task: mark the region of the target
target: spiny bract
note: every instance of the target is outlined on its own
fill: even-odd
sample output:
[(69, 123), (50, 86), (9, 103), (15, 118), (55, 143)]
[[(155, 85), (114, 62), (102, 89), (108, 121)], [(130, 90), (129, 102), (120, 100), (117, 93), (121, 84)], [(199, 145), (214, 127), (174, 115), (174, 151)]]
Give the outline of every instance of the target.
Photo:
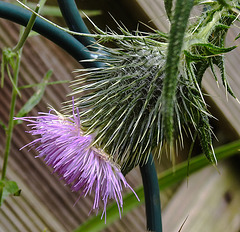
[[(166, 59), (168, 48), (168, 36), (157, 31), (152, 34), (142, 34), (138, 32), (134, 35), (125, 29), (120, 27), (123, 35), (118, 35), (113, 32), (107, 33), (97, 30), (101, 33), (95, 36), (101, 41), (106, 40), (114, 43), (115, 49), (99, 45), (101, 53), (95, 60), (104, 64), (103, 68), (94, 68), (86, 70), (88, 74), (80, 74), (77, 80), (72, 84), (73, 90), (73, 95), (80, 95), (75, 104), (80, 110), (82, 129), (86, 134), (96, 133), (95, 143), (113, 157), (113, 159), (123, 167), (131, 165), (135, 166), (142, 162), (146, 162), (151, 152), (159, 156), (167, 136), (164, 132), (162, 122), (162, 99), (161, 95), (165, 76)], [(203, 151), (211, 162), (215, 162), (215, 156), (212, 148), (211, 129), (209, 122), (210, 113), (208, 112), (201, 88), (202, 76), (207, 68), (211, 67), (214, 74), (213, 64), (217, 64), (222, 73), (223, 86), (234, 96), (224, 75), (223, 53), (230, 51), (235, 47), (224, 48), (225, 35), (229, 27), (236, 17), (235, 13), (228, 8), (220, 7), (217, 2), (210, 4), (208, 9), (194, 25), (190, 25), (185, 35), (184, 44), (177, 76), (178, 80), (174, 109), (174, 131), (175, 141), (183, 146), (183, 134), (198, 135), (202, 146)]]

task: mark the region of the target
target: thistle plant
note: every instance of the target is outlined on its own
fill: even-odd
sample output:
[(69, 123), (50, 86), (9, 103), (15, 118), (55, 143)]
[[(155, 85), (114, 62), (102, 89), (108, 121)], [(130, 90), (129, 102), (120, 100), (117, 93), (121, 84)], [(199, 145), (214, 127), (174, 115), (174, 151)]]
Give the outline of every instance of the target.
[[(209, 66), (217, 82), (218, 78), (215, 73), (215, 65), (220, 69), (222, 82), (227, 91), (235, 98), (226, 78), (224, 66), (224, 53), (231, 51), (236, 47), (224, 47), (226, 33), (232, 24), (238, 17), (237, 12), (239, 5), (238, 1), (232, 1), (228, 4), (222, 4), (217, 1), (201, 1), (197, 4), (205, 3), (205, 9), (198, 19), (189, 24), (188, 19), (194, 1), (177, 1), (175, 8), (176, 14), (170, 18), (176, 27), (169, 35), (156, 30), (151, 33), (142, 33), (137, 30), (134, 35), (124, 27), (118, 26), (122, 34), (118, 35), (115, 31), (104, 32), (94, 25), (97, 32), (96, 36), (101, 51), (94, 60), (106, 64), (101, 68), (94, 68), (86, 69), (87, 73), (80, 74), (72, 84), (74, 96), (80, 96), (74, 104), (79, 107), (82, 129), (86, 135), (96, 133), (94, 144), (98, 146), (111, 156), (124, 169), (130, 166), (135, 166), (146, 162), (151, 152), (159, 158), (165, 144), (169, 144), (171, 157), (174, 163), (174, 146), (183, 146), (183, 140), (185, 135), (191, 136), (193, 140), (198, 136), (204, 153), (209, 161), (214, 164), (216, 159), (212, 146), (212, 132), (209, 118), (213, 117), (208, 111), (201, 85), (204, 72)], [(103, 45), (106, 41), (114, 43), (114, 49)], [(177, 43), (178, 39), (182, 36), (182, 43)], [(179, 27), (176, 21), (183, 22)]]

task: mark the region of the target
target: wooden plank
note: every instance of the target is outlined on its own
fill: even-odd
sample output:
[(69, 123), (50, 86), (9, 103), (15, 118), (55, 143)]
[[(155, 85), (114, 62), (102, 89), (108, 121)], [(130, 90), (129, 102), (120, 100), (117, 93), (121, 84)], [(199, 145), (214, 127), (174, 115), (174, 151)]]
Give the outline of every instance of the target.
[(240, 190), (239, 173), (233, 172), (233, 167), (226, 162), (218, 166), (220, 174), (213, 167), (209, 167), (189, 177), (188, 183), (184, 181), (163, 212), (164, 231), (178, 231), (186, 218), (186, 221), (181, 232), (187, 232), (191, 231), (198, 232), (202, 231), (235, 232), (239, 231), (240, 225)]
[[(20, 189), (22, 189), (21, 197), (10, 197), (3, 205), (0, 209), (1, 220), (0, 221), (0, 227), (4, 227), (7, 229), (4, 231), (30, 231), (28, 232), (37, 231), (43, 231), (46, 227), (51, 231), (67, 231), (56, 218), (42, 202), (33, 194), (31, 190), (12, 169), (11, 167), (8, 167), (7, 178), (13, 180), (17, 182)], [(0, 163), (2, 163), (2, 158), (0, 158)]]
[(164, 4), (162, 0), (136, 0), (139, 5), (140, 9), (141, 7), (143, 12), (144, 11), (147, 15), (149, 17), (149, 21), (151, 21), (156, 27), (157, 28), (163, 32), (168, 32), (169, 30), (170, 25), (168, 20), (166, 14), (164, 7)]

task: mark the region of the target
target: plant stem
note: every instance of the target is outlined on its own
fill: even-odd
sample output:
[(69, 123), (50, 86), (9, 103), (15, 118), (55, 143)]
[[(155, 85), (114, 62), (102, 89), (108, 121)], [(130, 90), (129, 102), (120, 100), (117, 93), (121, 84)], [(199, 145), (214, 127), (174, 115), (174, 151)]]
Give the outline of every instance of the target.
[[(10, 111), (8, 125), (6, 132), (7, 137), (6, 138), (6, 142), (4, 154), (4, 158), (2, 172), (1, 180), (4, 180), (6, 176), (7, 167), (9, 154), (10, 154), (10, 150), (12, 138), (12, 134), (14, 126), (14, 121), (13, 119), (15, 114), (15, 110), (17, 95), (19, 94), (18, 85), (18, 81), (19, 71), (21, 59), (22, 50), (23, 46), (26, 41), (31, 30), (34, 24), (36, 19), (36, 15), (32, 14), (23, 33), (21, 31), (20, 34), (20, 38), (17, 44), (12, 50), (12, 52), (16, 54), (16, 58), (14, 66), (12, 67), (14, 71), (13, 76), (12, 85), (13, 83), (12, 94), (11, 98)], [(40, 8), (40, 4), (37, 4), (35, 11), (38, 12)], [(2, 190), (1, 188), (0, 197), (0, 201), (1, 203), (2, 194)], [(9, 71), (9, 76), (11, 76), (10, 72)], [(41, 3), (42, 0), (40, 0)]]
[[(15, 113), (15, 109), (16, 101), (18, 93), (17, 89), (13, 87), (12, 90), (11, 102), (10, 109), (9, 119), (8, 126), (6, 132), (7, 138), (6, 136), (6, 141), (4, 155), (4, 159), (3, 163), (1, 181), (5, 180), (7, 168), (9, 153), (10, 155), (10, 150), (12, 138), (12, 134), (14, 126), (14, 122), (13, 118)], [(17, 55), (16, 58), (15, 67), (13, 67), (14, 71), (13, 78), (14, 85), (17, 86), (18, 84), (18, 79), (19, 71), (21, 56), (22, 49), (21, 49), (15, 54)], [(0, 188), (0, 202), (2, 201), (3, 189), (4, 188)]]
[[(28, 37), (30, 32), (31, 32), (33, 26), (35, 22), (37, 16), (36, 14), (32, 14), (32, 16), (31, 16), (29, 21), (24, 31), (17, 44), (13, 49), (13, 52), (17, 52), (18, 51), (22, 48)], [(35, 9), (35, 12), (38, 13), (40, 8), (40, 6), (38, 3)]]
[[(13, 129), (14, 123), (13, 117), (14, 117), (16, 101), (18, 93), (16, 89), (14, 87), (12, 90), (12, 94), (11, 101), (9, 118), (8, 127), (6, 133), (7, 134), (5, 150), (4, 155), (4, 160), (3, 164), (2, 173), (1, 179), (4, 180), (6, 175), (7, 165), (10, 149), (11, 142)], [(18, 82), (18, 78), (20, 63), (21, 51), (20, 49), (17, 53), (16, 63), (15, 65), (13, 79), (15, 85), (16, 87)]]
[(142, 178), (144, 191), (145, 199), (146, 214), (147, 220), (147, 230), (150, 231), (158, 232), (162, 232), (162, 228), (161, 209), (160, 196), (159, 191), (158, 180), (156, 171), (152, 155), (150, 155), (147, 163), (140, 167)]

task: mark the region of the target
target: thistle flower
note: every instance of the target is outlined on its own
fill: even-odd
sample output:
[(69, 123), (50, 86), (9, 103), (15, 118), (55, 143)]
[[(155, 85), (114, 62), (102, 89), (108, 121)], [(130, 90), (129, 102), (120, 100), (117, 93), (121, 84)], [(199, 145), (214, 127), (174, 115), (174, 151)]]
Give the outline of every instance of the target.
[(78, 110), (76, 110), (76, 114), (74, 114), (74, 108), (72, 117), (67, 117), (52, 109), (49, 113), (39, 113), (39, 116), (33, 117), (29, 117), (15, 118), (31, 123), (27, 125), (32, 128), (29, 133), (35, 136), (41, 136), (20, 149), (22, 149), (27, 146), (35, 149), (40, 154), (36, 157), (43, 157), (46, 164), (52, 167), (57, 174), (69, 184), (71, 185), (71, 189), (76, 192), (80, 192), (80, 196), (85, 196), (93, 192), (95, 195), (92, 210), (96, 210), (98, 212), (102, 200), (104, 206), (102, 217), (105, 213), (105, 221), (106, 219), (106, 208), (108, 199), (114, 199), (118, 205), (120, 217), (123, 206), (123, 200), (122, 195), (123, 187), (132, 189), (138, 200), (138, 198), (134, 191), (127, 182), (120, 170), (120, 166), (112, 160), (112, 158), (99, 148), (92, 146), (94, 139), (94, 134), (85, 136), (82, 134), (80, 120)]

